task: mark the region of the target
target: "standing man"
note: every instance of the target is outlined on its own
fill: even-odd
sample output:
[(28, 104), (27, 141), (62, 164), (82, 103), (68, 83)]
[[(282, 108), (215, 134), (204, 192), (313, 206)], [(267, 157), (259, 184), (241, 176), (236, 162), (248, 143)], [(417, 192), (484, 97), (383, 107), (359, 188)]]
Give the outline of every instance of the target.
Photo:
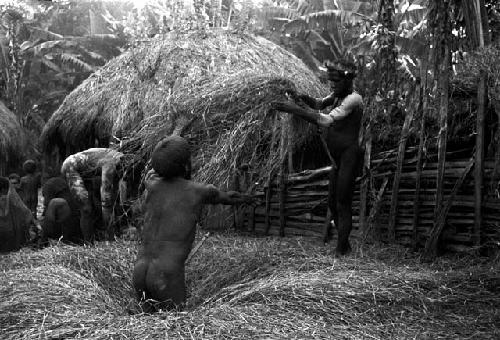
[[(336, 164), (332, 168), (329, 179), (329, 190), (328, 205), (332, 214), (334, 222), (338, 229), (338, 241), (335, 255), (345, 255), (351, 251), (349, 237), (352, 227), (352, 202), (355, 180), (363, 161), (363, 151), (359, 145), (358, 139), (363, 111), (363, 101), (361, 96), (353, 90), (353, 80), (356, 75), (356, 69), (353, 63), (344, 60), (326, 65), (328, 79), (331, 83), (333, 91), (330, 95), (324, 98), (314, 98), (304, 94), (298, 95), (291, 93), (296, 102), (307, 104), (307, 108), (291, 102), (273, 102), (273, 107), (277, 110), (292, 114), (318, 126), (326, 128), (327, 132), (326, 144), (329, 152)], [(334, 106), (326, 115), (316, 110), (322, 110), (330, 106)], [(326, 238), (329, 236), (327, 231)]]
[(80, 208), (80, 227), (85, 241), (92, 241), (94, 238), (94, 224), (99, 212), (96, 208), (101, 205), (102, 219), (106, 233), (106, 237), (109, 241), (114, 239), (114, 229), (113, 208), (118, 192), (118, 183), (124, 171), (124, 156), (121, 152), (108, 148), (91, 148), (69, 156), (63, 163), (61, 168), (61, 172), (68, 184), (72, 194), (75, 198)]

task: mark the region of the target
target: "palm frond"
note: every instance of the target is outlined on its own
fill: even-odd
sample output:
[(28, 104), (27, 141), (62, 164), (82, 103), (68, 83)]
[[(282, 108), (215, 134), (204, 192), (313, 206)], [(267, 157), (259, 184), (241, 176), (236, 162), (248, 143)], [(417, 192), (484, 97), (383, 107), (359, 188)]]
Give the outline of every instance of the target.
[(93, 72), (95, 69), (95, 67), (81, 60), (79, 55), (70, 53), (61, 53), (60, 56), (62, 62), (78, 69), (80, 69), (84, 71)]
[(50, 60), (45, 56), (41, 55), (40, 58), (41, 63), (43, 64), (52, 70), (58, 72), (62, 72), (61, 68), (56, 64)]
[(30, 40), (35, 40), (39, 39), (47, 41), (48, 40), (61, 40), (65, 37), (61, 35), (47, 30), (42, 29), (38, 27), (29, 27), (31, 34)]
[(296, 19), (283, 24), (282, 28), (282, 32), (289, 35), (294, 36), (304, 35), (308, 28), (308, 23), (301, 19)]

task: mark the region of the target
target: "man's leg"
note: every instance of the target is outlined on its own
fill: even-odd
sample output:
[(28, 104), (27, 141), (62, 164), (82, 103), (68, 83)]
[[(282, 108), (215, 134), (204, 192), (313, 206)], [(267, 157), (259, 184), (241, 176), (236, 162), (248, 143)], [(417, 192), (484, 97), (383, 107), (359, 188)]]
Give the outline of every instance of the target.
[(84, 181), (78, 172), (71, 168), (65, 173), (70, 191), (76, 200), (78, 204), (80, 211), (80, 228), (85, 242), (92, 242), (94, 239), (95, 230), (94, 229), (94, 220), (93, 211), (89, 197), (89, 192), (85, 186)]
[(332, 237), (332, 227), (331, 220), (333, 219), (335, 226), (338, 226), (338, 213), (335, 201), (336, 193), (336, 183), (338, 175), (338, 171), (337, 168), (332, 166), (332, 168), (329, 174), (328, 197), (327, 209), (329, 209), (329, 213), (328, 211), (325, 223), (325, 227), (323, 235), (323, 241), (326, 243), (330, 241)]
[(349, 238), (352, 228), (352, 202), (356, 178), (362, 158), (360, 157), (361, 153), (359, 147), (356, 145), (348, 148), (342, 153), (336, 183), (335, 201), (338, 215), (338, 241), (336, 251), (336, 255), (345, 255), (351, 251), (351, 247), (349, 242)]

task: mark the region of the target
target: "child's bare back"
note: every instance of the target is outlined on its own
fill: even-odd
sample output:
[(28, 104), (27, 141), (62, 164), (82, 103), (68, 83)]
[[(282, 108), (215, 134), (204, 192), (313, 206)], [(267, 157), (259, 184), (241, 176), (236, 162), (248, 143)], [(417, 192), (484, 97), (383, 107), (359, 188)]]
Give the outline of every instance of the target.
[[(143, 308), (148, 313), (158, 308), (170, 309), (182, 306), (186, 299), (185, 276), (185, 261), (191, 250), (195, 235), (197, 222), (203, 205), (208, 204), (236, 204), (253, 201), (251, 199), (236, 192), (226, 192), (218, 190), (215, 186), (196, 182), (189, 180), (189, 157), (182, 155), (181, 159), (176, 162), (176, 155), (190, 152), (187, 142), (180, 137), (172, 136), (160, 142), (153, 154), (153, 166), (155, 170), (150, 171), (146, 178), (145, 209), (142, 243), (134, 269), (133, 278), (133, 284), (139, 298), (144, 301)], [(171, 174), (170, 169), (162, 169), (161, 164), (164, 160), (161, 155), (168, 159), (168, 164), (178, 164), (178, 169)], [(158, 303), (154, 303), (145, 300), (154, 300)], [(158, 170), (163, 176), (154, 171)]]

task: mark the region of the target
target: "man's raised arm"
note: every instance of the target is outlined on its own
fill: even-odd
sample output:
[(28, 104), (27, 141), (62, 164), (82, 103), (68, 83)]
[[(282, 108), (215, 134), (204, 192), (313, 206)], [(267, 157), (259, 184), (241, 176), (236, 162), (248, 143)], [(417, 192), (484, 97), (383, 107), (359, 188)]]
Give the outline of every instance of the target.
[(306, 94), (297, 95), (297, 98), (313, 109), (318, 110), (322, 110), (329, 106), (333, 105), (335, 102), (335, 97), (333, 93), (328, 96), (323, 98), (315, 98), (310, 96)]
[(321, 113), (321, 112), (310, 110), (299, 106), (293, 103), (287, 102), (274, 102), (272, 105), (273, 109), (289, 113), (299, 117), (309, 122), (319, 126), (326, 127), (330, 126), (333, 122), (333, 119), (330, 115)]

